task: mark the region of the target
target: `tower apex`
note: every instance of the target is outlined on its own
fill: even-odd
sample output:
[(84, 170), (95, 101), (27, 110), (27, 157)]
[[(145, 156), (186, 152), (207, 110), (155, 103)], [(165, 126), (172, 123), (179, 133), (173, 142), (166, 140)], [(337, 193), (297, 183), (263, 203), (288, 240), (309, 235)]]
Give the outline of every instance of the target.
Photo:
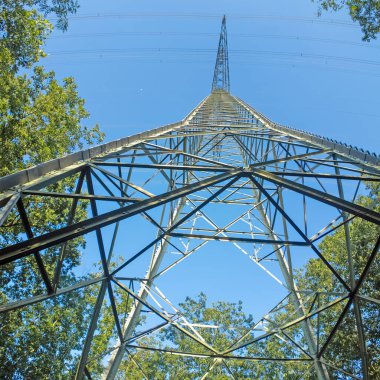
[(228, 58), (227, 30), (226, 25), (226, 16), (224, 15), (223, 17), (220, 35), (217, 56), (215, 66), (213, 79), (212, 86), (212, 92), (220, 90), (223, 90), (230, 93), (229, 63)]

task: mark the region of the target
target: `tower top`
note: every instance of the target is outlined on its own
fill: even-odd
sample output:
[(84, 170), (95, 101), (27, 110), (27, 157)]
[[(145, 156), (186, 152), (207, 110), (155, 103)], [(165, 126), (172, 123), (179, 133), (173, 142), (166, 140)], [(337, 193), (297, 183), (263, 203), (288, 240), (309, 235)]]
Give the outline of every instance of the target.
[(214, 72), (212, 87), (212, 92), (219, 90), (223, 90), (229, 93), (230, 89), (229, 67), (228, 54), (227, 34), (226, 21), (226, 16), (224, 15), (222, 22), (221, 30), (220, 34), (218, 50)]

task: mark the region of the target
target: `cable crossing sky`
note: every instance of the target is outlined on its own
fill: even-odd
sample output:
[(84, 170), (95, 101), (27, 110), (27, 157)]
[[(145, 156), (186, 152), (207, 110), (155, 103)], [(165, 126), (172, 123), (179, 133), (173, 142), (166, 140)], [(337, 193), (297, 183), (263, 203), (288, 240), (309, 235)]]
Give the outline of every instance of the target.
[[(363, 259), (366, 263), (360, 269), (353, 264), (350, 225), (360, 219), (375, 225), (380, 225), (380, 214), (360, 204), (359, 196), (364, 193), (366, 182), (380, 182), (380, 160), (376, 155), (334, 140), (275, 123), (239, 98), (231, 94), (230, 87), (226, 18), (223, 16), (211, 93), (181, 121), (100, 145), (47, 162), (0, 179), (0, 225), (6, 225), (15, 214), (24, 226), (17, 243), (0, 248), (0, 264), (6, 271), (24, 263), (26, 258), (32, 257), (41, 279), (41, 292), (19, 300), (7, 299), (0, 307), (0, 313), (7, 313), (58, 297), (92, 287), (96, 292), (90, 324), (84, 335), (75, 379), (92, 378), (89, 364), (97, 360), (106, 363), (103, 380), (115, 379), (123, 361), (132, 360), (141, 372), (141, 378), (147, 378), (133, 353), (159, 351), (164, 359), (172, 355), (206, 361), (203, 379), (212, 378), (212, 371), (217, 367), (230, 378), (239, 378), (239, 367), (229, 368), (233, 361), (245, 366), (275, 365), (280, 373), (291, 373), (292, 365), (318, 380), (335, 379), (337, 374), (347, 374), (346, 368), (332, 360), (329, 352), (343, 322), (349, 318), (357, 337), (362, 378), (369, 379), (369, 359), (367, 338), (363, 324), (362, 307), (367, 302), (379, 307), (380, 301), (361, 294), (379, 250), (380, 239)], [(205, 327), (224, 330), (224, 326), (207, 326), (206, 322), (190, 320), (170, 298), (170, 288), (179, 286), (181, 278), (169, 284), (164, 279), (179, 268), (188, 266), (191, 277), (191, 259), (217, 249), (231, 250), (231, 261), (235, 255), (243, 255), (248, 263), (274, 283), (268, 312), (253, 323), (250, 329), (221, 350), (202, 336)], [(69, 211), (58, 229), (47, 225), (43, 234), (34, 234), (29, 204), (37, 203), (43, 210), (46, 200), (51, 198), (68, 201)], [(309, 259), (318, 259), (328, 270), (337, 290), (332, 292), (327, 289), (304, 289), (296, 271)], [(91, 249), (82, 253), (86, 276), (79, 282), (71, 283), (61, 276), (70, 244), (79, 238), (85, 239)], [(175, 347), (149, 346), (144, 339), (166, 328), (173, 328), (200, 348), (195, 352), (184, 352)], [(320, 251), (319, 244), (338, 229), (346, 235), (346, 270), (337, 267)], [(104, 310), (111, 310), (116, 335), (107, 337), (110, 349), (106, 357), (97, 358), (91, 350)], [(132, 302), (127, 314), (119, 308), (121, 291)], [(55, 185), (68, 180), (74, 181), (75, 186), (58, 192)], [(87, 205), (87, 217), (78, 221), (76, 214), (81, 205)], [(275, 342), (280, 348), (281, 356), (271, 357), (269, 346)], [(46, 268), (47, 257), (53, 257), (56, 266), (53, 275)], [(333, 309), (337, 318), (329, 325), (323, 317)], [(252, 291), (260, 292), (260, 283), (252, 278)], [(89, 263), (100, 263), (97, 269)]]

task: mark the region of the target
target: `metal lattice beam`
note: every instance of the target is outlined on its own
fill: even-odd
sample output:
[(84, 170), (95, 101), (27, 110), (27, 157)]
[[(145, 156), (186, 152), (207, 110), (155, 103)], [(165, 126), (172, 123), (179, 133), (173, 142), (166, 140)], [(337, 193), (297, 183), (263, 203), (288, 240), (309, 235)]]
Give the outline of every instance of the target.
[(226, 17), (224, 16), (222, 21), (222, 25), (220, 34), (218, 50), (217, 55), (214, 72), (212, 87), (212, 92), (216, 91), (221, 90), (228, 92), (230, 91), (229, 63), (228, 56), (227, 32), (226, 23)]
[[(91, 361), (96, 360), (108, 363), (102, 378), (114, 379), (123, 360), (129, 359), (146, 379), (143, 367), (134, 353), (141, 350), (169, 355), (211, 359), (210, 364), (202, 378), (207, 378), (215, 367), (220, 366), (233, 378), (230, 361), (290, 363), (306, 362), (312, 364), (304, 371), (314, 371), (321, 380), (332, 378), (332, 370), (350, 375), (342, 365), (325, 359), (334, 337), (352, 308), (360, 353), (362, 378), (369, 379), (368, 347), (364, 330), (360, 300), (380, 308), (380, 300), (361, 292), (378, 253), (379, 240), (372, 249), (361, 272), (353, 264), (350, 224), (359, 219), (380, 226), (380, 214), (358, 203), (358, 197), (365, 181), (380, 182), (380, 169), (378, 156), (324, 138), (273, 123), (241, 100), (229, 94), (229, 79), (226, 22), (223, 18), (212, 92), (182, 121), (60, 158), (0, 179), (0, 227), (6, 229), (11, 220), (19, 220), (23, 230), (14, 244), (3, 243), (0, 250), (0, 266), (14, 274), (14, 283), (17, 287), (17, 272), (13, 268), (27, 259), (33, 260), (42, 285), (40, 295), (32, 294), (21, 300), (7, 299), (0, 307), (0, 313), (6, 313), (91, 287), (97, 287), (90, 324), (84, 338), (76, 375), (76, 379), (91, 378)], [(187, 262), (190, 257), (208, 249), (210, 244), (228, 244), (236, 254), (241, 254), (285, 291), (288, 296), (273, 299), (273, 308), (222, 352), (205, 341), (197, 325), (188, 320), (156, 285), (162, 277)], [(97, 251), (90, 254), (101, 263), (99, 273), (90, 273), (78, 283), (66, 284), (60, 275), (66, 262), (67, 248), (79, 237), (91, 240)], [(295, 279), (295, 257), (301, 253), (306, 257), (319, 258), (337, 284), (338, 292), (300, 288)], [(52, 199), (68, 202), (66, 221), (53, 228), (47, 225), (36, 231), (28, 204), (35, 201), (42, 208)], [(158, 348), (144, 344), (144, 339), (170, 325), (200, 346), (201, 352), (182, 352), (174, 348)], [(349, 276), (345, 277), (315, 245), (340, 228), (344, 232)], [(110, 350), (105, 358), (94, 358), (90, 350), (106, 306), (111, 311), (116, 333), (109, 341)], [(296, 351), (298, 356), (273, 357), (249, 355), (249, 348), (276, 337), (287, 349)], [(130, 231), (128, 222), (143, 220), (152, 232), (140, 234), (135, 239), (139, 244), (130, 248), (124, 237)], [(320, 317), (324, 312), (339, 309), (334, 326), (326, 332), (322, 342)], [(119, 309), (116, 289), (129, 297), (132, 305), (123, 319)], [(160, 323), (137, 329), (140, 316), (145, 310), (156, 316)], [(57, 192), (54, 185), (69, 179), (76, 185)], [(52, 254), (55, 261), (53, 275), (46, 270), (46, 256)], [(135, 269), (142, 258), (148, 258), (149, 264), (144, 274)], [(81, 220), (76, 219), (80, 205), (87, 205), (87, 216)], [(122, 262), (117, 260), (115, 251), (118, 244), (123, 246)], [(179, 258), (170, 259), (169, 248), (180, 254)], [(281, 312), (284, 319), (278, 324), (276, 314)]]

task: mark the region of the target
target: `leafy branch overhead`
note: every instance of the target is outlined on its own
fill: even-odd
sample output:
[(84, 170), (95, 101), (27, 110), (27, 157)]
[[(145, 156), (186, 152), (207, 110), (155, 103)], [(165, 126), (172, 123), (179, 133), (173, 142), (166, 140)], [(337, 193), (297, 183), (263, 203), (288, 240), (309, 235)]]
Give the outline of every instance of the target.
[[(35, 66), (44, 55), (43, 48), (45, 40), (52, 29), (52, 25), (44, 16), (53, 13), (58, 17), (57, 26), (62, 29), (66, 29), (68, 13), (75, 12), (78, 6), (76, 1), (55, 1), (5, 1), (0, 9), (1, 18), (0, 27), (0, 69), (2, 74), (0, 78), (0, 137), (2, 148), (0, 155), (0, 175), (5, 175), (74, 151), (82, 148), (84, 144), (96, 143), (102, 140), (103, 136), (98, 127), (89, 128), (81, 124), (89, 115), (85, 108), (85, 100), (79, 96), (74, 78), (65, 78), (62, 85), (57, 80), (53, 71), (47, 71), (41, 66)], [(18, 73), (23, 68), (23, 74)]]
[[(132, 349), (129, 356), (125, 358), (120, 368), (120, 379), (127, 377), (142, 379), (142, 371), (150, 378), (165, 380), (168, 373), (182, 379), (199, 379), (210, 369), (209, 379), (229, 379), (227, 368), (239, 379), (283, 379), (284, 373), (288, 373), (291, 379), (303, 378), (309, 380), (315, 380), (315, 374), (306, 372), (303, 362), (294, 362), (287, 366), (286, 362), (249, 361), (235, 360), (221, 361), (213, 367), (213, 360), (196, 357), (183, 357), (162, 353), (166, 350), (187, 353), (204, 354), (204, 348), (174, 328), (170, 327), (142, 339), (138, 342), (142, 349)], [(253, 329), (257, 322), (244, 312), (241, 303), (221, 302), (208, 303), (206, 295), (201, 293), (195, 299), (188, 297), (179, 305), (182, 314), (195, 326), (202, 326), (199, 330), (203, 338), (215, 348), (222, 351)], [(361, 363), (358, 355), (360, 351), (357, 331), (354, 322), (354, 318), (350, 315), (340, 327), (329, 351), (323, 358), (329, 362), (339, 362), (344, 370), (359, 378), (362, 373)], [(299, 291), (314, 292), (322, 303), (323, 294), (341, 292), (340, 284), (333, 281), (331, 273), (321, 259), (317, 258), (311, 260), (300, 269), (296, 276)], [(363, 272), (367, 257), (371, 252), (380, 232), (380, 227), (357, 218), (349, 226), (355, 272), (358, 276)], [(380, 379), (380, 336), (378, 326), (380, 311), (377, 305), (370, 302), (363, 302), (360, 307), (368, 343), (367, 350), (370, 379)], [(348, 278), (346, 239), (344, 228), (340, 228), (323, 240), (319, 247), (326, 258)], [(239, 351), (240, 356), (263, 357), (284, 357), (292, 355), (292, 351), (278, 339), (263, 339)], [(340, 308), (332, 308), (322, 313), (316, 318), (309, 321), (314, 330), (318, 332), (320, 341), (323, 342), (329, 334), (341, 312)], [(360, 295), (380, 299), (380, 261), (376, 260), (372, 269), (371, 274)], [(268, 328), (275, 328), (278, 334), (282, 333), (281, 329), (277, 328), (287, 320), (288, 316), (294, 314), (296, 310), (294, 304), (290, 303), (285, 307), (283, 306), (273, 313), (265, 316)], [(370, 195), (360, 197), (360, 204), (380, 212), (380, 185), (369, 186)], [(296, 325), (283, 331), (283, 340), (301, 333)], [(331, 374), (336, 378), (348, 379), (352, 377), (341, 377), (338, 371)], [(149, 347), (155, 348), (159, 351), (149, 351)], [(306, 344), (303, 337), (300, 344)]]
[(341, 9), (347, 9), (353, 21), (358, 22), (363, 33), (363, 41), (369, 41), (376, 38), (380, 31), (380, 0), (312, 0), (319, 3), (321, 7), (320, 12), (325, 11), (337, 11)]
[[(89, 116), (74, 79), (70, 77), (59, 81), (53, 71), (48, 71), (42, 66), (45, 42), (54, 27), (63, 31), (67, 29), (69, 15), (75, 13), (79, 6), (77, 0), (2, 0), (0, 7), (0, 177), (72, 152), (101, 141), (104, 137), (98, 126), (88, 127), (84, 122)], [(124, 326), (136, 304), (131, 295), (120, 287), (113, 287), (107, 274), (108, 288), (100, 284), (100, 273), (89, 274), (88, 255), (83, 254), (86, 244), (85, 238), (81, 236), (45, 249), (42, 254), (47, 276), (58, 289), (68, 288), (86, 281), (95, 281), (91, 285), (0, 314), (0, 379), (74, 379), (92, 319), (97, 321), (87, 359), (83, 361), (94, 379), (101, 377), (118, 337), (117, 322)], [(195, 298), (187, 297), (178, 307), (181, 313), (202, 336), (207, 345), (201, 345), (173, 324), (167, 323), (152, 333), (133, 336), (125, 356), (121, 360), (119, 378), (140, 379), (142, 371), (151, 379), (192, 379), (199, 378), (209, 371), (209, 379), (230, 379), (232, 372), (236, 378), (283, 379), (285, 372), (290, 378), (314, 379), (313, 374), (307, 374), (304, 362), (279, 364), (278, 358), (294, 357), (295, 347), (283, 344), (283, 339), (298, 341), (297, 349), (302, 353), (308, 344), (299, 325), (287, 327), (285, 333), (279, 328), (286, 322), (288, 314), (293, 316), (301, 304), (284, 304), (256, 325), (252, 316), (245, 313), (242, 303), (219, 301), (209, 303), (204, 293)], [(21, 196), (20, 201), (35, 236), (40, 236), (89, 218), (89, 200), (95, 198), (90, 192), (88, 179), (84, 179), (89, 172), (84, 171), (45, 186), (48, 192), (83, 196), (77, 203), (66, 197)], [(345, 228), (338, 228), (325, 237), (318, 249), (347, 281), (355, 282), (363, 271), (379, 232), (379, 227), (356, 217), (348, 226), (355, 276), (347, 268), (347, 236)], [(0, 305), (45, 295), (46, 288), (34, 254), (3, 265), (0, 274)], [(359, 378), (361, 374), (358, 338), (353, 317), (340, 327), (324, 359), (339, 363), (348, 372)], [(365, 40), (375, 39), (380, 30), (380, 1), (338, 0), (314, 0), (326, 11), (347, 8), (353, 20), (361, 25)], [(332, 294), (341, 292), (340, 285), (320, 258), (313, 258), (298, 271), (295, 276), (298, 290), (316, 295), (310, 310), (318, 303), (324, 290)], [(362, 314), (364, 333), (368, 338), (367, 357), (371, 379), (380, 379), (380, 360), (379, 307), (367, 301), (359, 304)], [(14, 244), (29, 237), (19, 209), (15, 206), (0, 229), (0, 248)], [(339, 308), (331, 308), (314, 319), (310, 318), (310, 326), (319, 338), (326, 339), (340, 315)], [(378, 300), (380, 296), (380, 267), (378, 259), (361, 290), (360, 296)], [(379, 211), (380, 186), (371, 185), (369, 196), (360, 198), (359, 205)], [(274, 357), (273, 361), (245, 361), (227, 354), (234, 352), (251, 358)], [(152, 310), (143, 309), (147, 316), (136, 318), (136, 324), (148, 321), (153, 326)], [(132, 160), (150, 156), (150, 149), (134, 152)], [(266, 332), (266, 325), (275, 331), (267, 340), (253, 339)], [(155, 154), (171, 155), (172, 141)], [(149, 234), (135, 226), (130, 233)], [(216, 146), (211, 162), (223, 151)], [(248, 204), (256, 199), (242, 193)], [(215, 352), (225, 353), (227, 364), (222, 357), (216, 357)], [(103, 267), (112, 270), (117, 267), (115, 262)], [(281, 145), (276, 143), (276, 163)], [(145, 212), (146, 221), (157, 223)], [(234, 155), (233, 149), (228, 152), (232, 163)], [(179, 177), (169, 177), (174, 185)], [(253, 129), (260, 132), (258, 120)], [(189, 163), (196, 156), (188, 153)], [(287, 150), (284, 165), (289, 164)], [(99, 302), (98, 318), (94, 310)], [(125, 197), (120, 201), (116, 205), (125, 204)], [(183, 165), (183, 181), (187, 166)], [(170, 166), (177, 162), (170, 157)], [(122, 197), (124, 191), (119, 177)], [(113, 296), (106, 299), (106, 291)], [(239, 126), (244, 116), (239, 115)], [(129, 278), (132, 285), (137, 279)]]
[[(82, 123), (89, 115), (85, 107), (85, 101), (79, 94), (75, 80), (70, 77), (57, 81), (54, 71), (46, 71), (41, 64), (44, 56), (44, 43), (54, 27), (45, 17), (56, 16), (56, 27), (62, 30), (67, 28), (68, 15), (77, 11), (78, 3), (74, 0), (19, 0), (6, 0), (1, 2), (0, 11), (0, 177), (81, 149), (85, 145), (100, 142), (104, 138), (98, 126), (88, 127)], [(70, 293), (37, 305), (0, 315), (0, 378), (5, 379), (44, 379), (49, 373), (49, 378), (70, 379), (75, 371), (77, 356), (75, 349), (80, 349), (82, 336), (88, 324), (91, 311), (89, 306), (94, 288), (87, 291), (77, 291), (74, 298)], [(7, 265), (0, 273), (0, 299), (2, 304), (37, 294), (44, 288), (34, 257), (29, 257), (20, 265)], [(33, 201), (23, 200), (33, 232), (39, 234), (66, 224), (72, 201), (65, 199), (57, 200), (53, 198), (45, 203), (36, 196)], [(80, 264), (84, 240), (80, 238), (72, 241), (65, 248), (65, 258), (60, 269), (60, 286), (67, 286), (82, 280), (73, 270)], [(13, 212), (1, 229), (0, 246), (17, 242), (24, 233), (18, 212)], [(60, 250), (56, 247), (45, 253), (44, 262), (49, 278), (53, 278)], [(54, 190), (63, 192), (73, 188), (77, 178), (71, 178), (54, 185)], [(75, 220), (83, 220), (87, 214), (87, 203), (78, 204)]]

